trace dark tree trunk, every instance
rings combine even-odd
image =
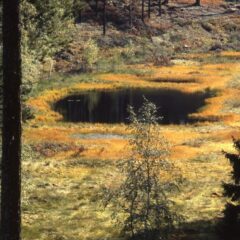
[[[144,8],[145,0],[142,0],[142,20],[144,23],[144,15],[145,9]]]
[[[97,17],[98,15],[99,6],[98,8],[99,1],[98,0],[95,0],[95,13]]]
[[[20,47],[19,10],[20,0],[3,0],[3,100],[4,104],[3,111],[2,147],[2,161],[1,172],[2,176],[1,187],[1,217],[0,240],[20,240],[21,218],[20,204],[21,190],[21,176],[20,172],[21,168],[21,109],[20,96],[21,74],[21,60]]]
[[[162,14],[162,0],[158,0],[158,11],[160,17]]]
[[[106,1],[108,0],[103,0],[103,35],[106,35],[106,20],[107,22],[106,17]]]
[[[133,1],[131,0],[129,6],[129,22],[130,28],[132,28],[133,22]]]
[[[201,4],[201,0],[196,0],[195,4],[193,5],[197,6],[200,6]]]
[[[79,10],[78,22],[81,23],[82,23],[82,9]]]
[[[148,18],[152,17],[151,16],[151,0],[148,0]]]

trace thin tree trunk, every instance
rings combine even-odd
[[[97,0],[95,0],[95,12],[97,17],[98,15],[98,9],[99,11],[98,7],[99,1]]]
[[[148,18],[152,17],[151,16],[151,0],[148,0]]]
[[[162,0],[158,0],[158,11],[160,17],[162,14]]]
[[[79,23],[82,23],[82,9],[80,9],[79,12]]]
[[[146,208],[146,218],[144,223],[145,225],[145,235],[147,240],[148,238],[148,224],[150,208],[150,198],[151,188],[150,171],[150,161],[151,161],[147,155],[145,162],[146,161],[147,180],[147,191]],[[147,135],[147,144],[146,149],[149,149],[150,145],[151,127],[151,125],[148,126]]]
[[[196,0],[195,4],[193,5],[197,6],[200,6],[201,4],[201,0]]]
[[[142,20],[144,23],[144,15],[145,9],[144,8],[145,0],[142,0]]]
[[[107,22],[106,17],[106,1],[108,0],[103,0],[103,35],[106,35],[106,20]]]
[[[132,28],[133,22],[133,15],[132,17],[133,11],[133,0],[131,0],[129,6],[129,22],[130,28]]]
[[[1,187],[1,217],[0,240],[20,240],[21,224],[21,213],[20,209],[21,185],[21,117],[20,89],[21,81],[21,65],[20,42],[19,16],[20,0],[3,0],[3,99],[4,103],[3,112],[2,147],[2,161],[1,172],[2,176]]]

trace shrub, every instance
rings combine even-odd
[[[72,9],[73,5],[73,0],[61,0],[63,1],[56,0],[37,0],[33,1],[27,0],[21,0],[21,26],[22,38],[21,42],[22,56],[22,66],[23,82],[22,93],[25,95],[29,93],[34,85],[39,80],[42,68],[42,62],[47,58],[52,58],[56,52],[60,50],[70,42],[72,38],[72,33],[74,29]]]
[[[134,137],[130,141],[130,145],[132,149],[132,153],[130,158],[119,163],[118,168],[125,178],[117,189],[113,190],[107,188],[105,196],[108,196],[106,203],[112,202],[119,207],[118,214],[113,216],[123,222],[123,232],[131,237],[131,239],[166,239],[173,224],[176,219],[176,215],[171,212],[169,207],[171,203],[167,197],[167,192],[173,189],[176,185],[168,181],[164,181],[161,177],[163,173],[172,169],[172,165],[166,160],[169,153],[168,145],[164,138],[160,135],[157,129],[157,123],[158,117],[156,116],[157,110],[156,106],[144,98],[144,103],[136,114],[131,106],[129,110],[131,123],[129,127]]]
[[[99,56],[99,49],[95,41],[91,39],[89,40],[88,40],[84,46],[82,59],[83,61],[83,69],[86,71],[92,70],[94,65],[97,61]]]

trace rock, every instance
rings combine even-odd
[[[158,45],[159,45],[165,42],[163,38],[158,36],[153,36],[152,39],[153,44]]]
[[[228,9],[224,12],[227,13],[234,13],[238,11],[239,9],[235,7],[233,7]]]

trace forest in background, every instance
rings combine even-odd
[[[125,0],[117,1],[106,1],[106,7],[104,11],[104,1],[94,1],[72,0],[37,1],[23,0],[21,4],[22,51],[23,67],[23,83],[25,87],[22,92],[27,92],[31,86],[41,78],[44,71],[51,72],[55,70],[62,72],[91,69],[95,66],[100,66],[100,71],[104,71],[104,67],[101,61],[105,63],[110,56],[104,56],[105,49],[122,47],[126,49],[119,57],[116,53],[111,53],[115,55],[109,62],[116,62],[116,66],[122,62],[131,63],[131,56],[135,56],[139,55],[139,61],[152,61],[159,65],[163,64],[167,64],[174,54],[181,52],[206,51],[210,49],[215,50],[224,50],[223,48],[237,50],[239,38],[239,26],[238,19],[224,19],[221,24],[218,20],[219,16],[239,10],[236,7],[222,1],[202,1],[202,4],[213,4],[213,8],[204,9],[196,19],[194,20],[195,8],[188,10],[188,6],[195,3],[195,1],[179,1],[186,4],[186,12],[190,12],[189,16],[184,12],[183,14],[176,8],[163,5],[161,10],[163,15],[159,17],[159,1],[145,1],[144,16],[144,23],[142,20],[142,1],[129,1]],[[107,26],[106,29],[110,32],[109,36],[99,36],[97,32],[99,28],[104,24],[104,18]],[[214,6],[220,6],[220,10],[214,11]],[[178,1],[169,1],[169,4],[178,3]],[[216,19],[211,19],[211,14],[216,15]],[[160,42],[162,42],[161,48],[157,47]],[[101,54],[101,60],[97,57]],[[148,18],[150,13],[151,19]],[[93,36],[89,36],[92,32]],[[145,50],[140,51],[141,48]]]

